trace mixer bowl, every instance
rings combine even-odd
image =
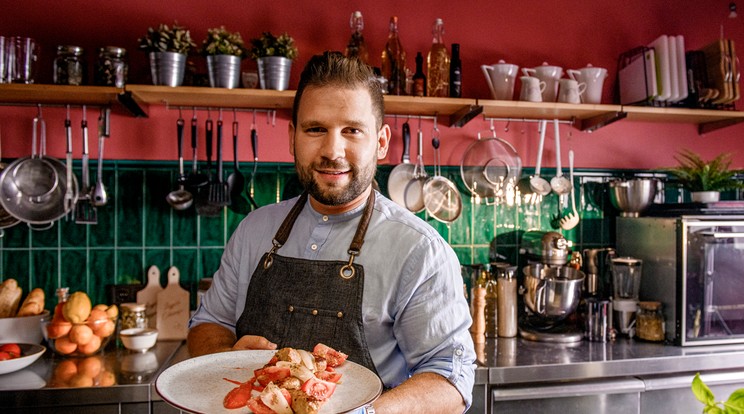
[[[611,201],[614,207],[621,211],[621,216],[626,217],[636,217],[650,205],[652,204],[656,194],[658,180],[654,179],[645,179],[637,178],[637,179],[613,181],[609,183],[610,187],[610,195]]]
[[[531,312],[540,317],[546,322],[557,322],[564,319],[575,311],[580,301],[582,287],[585,276],[582,271],[565,266],[557,267],[550,267],[541,263],[533,263],[523,268],[525,289],[524,296],[524,301]]]

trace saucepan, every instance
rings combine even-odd
[[[405,122],[402,127],[403,151],[401,163],[393,168],[388,179],[388,194],[392,200],[401,206],[406,207],[405,198],[406,188],[409,183],[414,177],[415,169],[415,165],[410,162],[410,127],[408,122]]]
[[[19,223],[21,221],[9,214],[4,208],[0,207],[0,229],[3,229],[11,227]],[[0,174],[8,165],[4,162],[2,162],[2,158],[0,154]],[[1,138],[0,140],[0,149],[1,147]],[[0,235],[3,234],[1,231]],[[0,153],[1,155],[1,148]]]
[[[20,158],[14,161],[0,173],[0,205],[12,216],[29,224],[38,225],[43,225],[51,223],[69,213],[70,207],[63,202],[67,191],[67,169],[64,163],[57,159],[46,155],[46,132],[45,123],[39,110],[39,115],[34,118],[32,152],[30,156]],[[77,180],[73,175],[72,179],[73,191],[73,201],[77,200],[78,194]],[[39,134],[38,144],[39,148],[37,152],[37,140]]]
[[[515,186],[521,174],[522,162],[514,147],[509,142],[497,137],[493,131],[493,137],[482,139],[478,132],[477,140],[468,146],[463,156],[461,164],[461,177],[465,185],[473,194],[483,198],[501,197],[509,186]]]

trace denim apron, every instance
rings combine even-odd
[[[236,333],[239,338],[244,335],[260,335],[277,344],[278,348],[287,347],[310,350],[319,342],[349,355],[349,359],[377,373],[369,352],[363,328],[362,315],[362,303],[364,283],[364,268],[353,261],[359,253],[374,209],[375,191],[372,191],[369,197],[348,252],[349,261],[324,261],[280,256],[277,252],[285,243],[296,220],[308,199],[307,193],[303,193],[286,218],[274,237],[272,249],[263,255],[253,274],[247,293],[245,308],[236,325]]]

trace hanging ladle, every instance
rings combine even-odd
[[[166,197],[166,201],[176,210],[184,210],[189,208],[193,203],[193,197],[192,193],[184,189],[183,181],[184,173],[183,153],[182,152],[183,143],[184,121],[179,110],[179,117],[177,121],[178,149],[179,174],[178,179],[179,185],[178,189],[170,192]]]
[[[559,128],[559,121],[556,119],[553,120],[555,135],[556,157],[556,176],[551,179],[550,186],[555,193],[561,195],[567,194],[571,191],[572,187],[570,180],[565,177],[562,173]]]
[[[547,120],[541,120],[539,126],[540,138],[539,143],[535,174],[531,177],[529,182],[531,190],[535,193],[543,196],[549,194],[551,190],[551,186],[549,182],[540,176],[541,163],[545,137],[545,132],[547,124]]]
[[[233,140],[233,153],[234,157],[233,164],[233,171],[227,178],[227,182],[231,198],[230,196],[231,203],[227,206],[232,210],[241,214],[246,214],[249,212],[250,208],[247,201],[242,195],[245,185],[246,180],[239,168],[238,143],[238,123],[235,110],[233,110],[232,136]]]

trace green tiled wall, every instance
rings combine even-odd
[[[161,284],[165,285],[168,266],[175,265],[180,269],[182,286],[190,289],[194,308],[197,282],[200,278],[210,277],[218,267],[224,244],[244,216],[224,207],[215,218],[198,215],[194,207],[184,211],[175,211],[165,200],[166,195],[177,187],[174,163],[137,163],[122,161],[104,163],[104,182],[109,194],[109,205],[97,208],[97,225],[76,224],[74,219],[62,219],[47,230],[31,230],[24,223],[5,230],[0,242],[0,279],[14,277],[27,293],[32,287],[43,287],[47,293],[47,309],[53,305],[55,288],[67,285],[72,291],[83,290],[90,294],[94,303],[107,302],[106,286],[113,284],[145,283],[148,266],[157,265],[161,272]],[[556,195],[546,196],[540,204],[511,206],[480,202],[470,195],[459,176],[459,167],[444,167],[442,173],[459,185],[463,198],[463,211],[461,217],[451,224],[445,224],[419,213],[429,223],[451,244],[463,264],[488,262],[492,251],[519,265],[518,243],[522,232],[530,230],[552,230],[550,216],[557,211],[559,201]],[[614,212],[609,204],[604,183],[610,174],[589,173],[577,176],[577,203],[581,210],[582,220],[576,228],[563,233],[578,248],[605,246],[611,242]],[[253,195],[259,206],[297,195],[299,191],[292,164],[261,164],[253,182]],[[377,178],[380,188],[386,193],[387,179],[391,167],[381,165]],[[252,166],[247,163],[240,168],[248,176]],[[569,198],[564,196],[562,208],[570,207]]]

